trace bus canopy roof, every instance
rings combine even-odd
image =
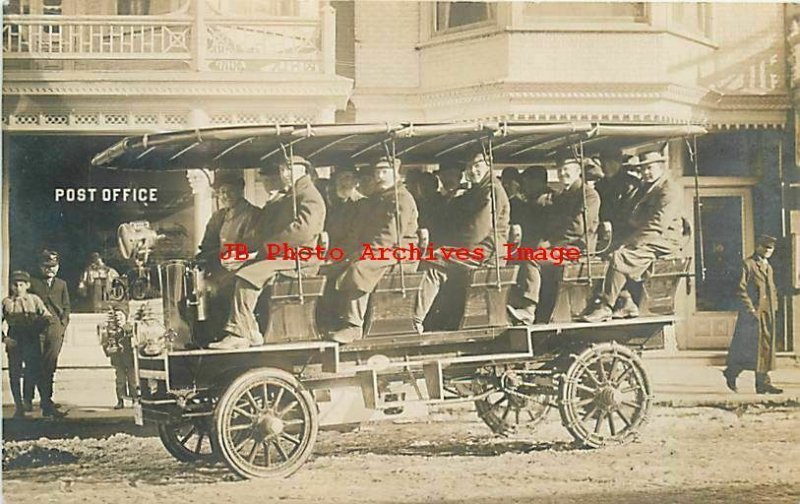
[[[636,124],[618,125],[577,122],[557,123],[474,122],[410,124],[385,124],[259,125],[205,128],[127,137],[94,156],[92,164],[99,167],[132,170],[184,170],[193,168],[224,169],[252,168],[280,161],[290,154],[304,156],[316,166],[329,166],[367,163],[380,156],[393,154],[405,163],[435,163],[466,160],[469,155],[491,144],[495,164],[522,165],[545,162],[559,149],[582,142],[587,155],[680,137],[702,135],[707,131],[700,126]]]

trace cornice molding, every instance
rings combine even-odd
[[[546,83],[492,82],[484,84],[448,89],[439,89],[411,95],[404,90],[397,90],[392,94],[381,94],[379,89],[357,90],[352,99],[365,120],[373,120],[382,113],[393,118],[407,117],[411,120],[451,120],[460,118],[505,117],[515,120],[546,121],[569,121],[652,122],[668,124],[707,124],[722,127],[783,127],[786,123],[787,113],[791,108],[789,96],[785,92],[759,95],[717,93],[706,89],[669,83],[590,83]],[[453,111],[458,111],[458,118],[454,117]]]
[[[334,78],[326,80],[305,81],[251,82],[163,82],[131,81],[126,82],[116,81],[61,81],[45,82],[5,80],[2,87],[4,96],[195,96],[199,95],[210,96],[329,96],[347,100],[352,91],[352,80],[341,78]]]

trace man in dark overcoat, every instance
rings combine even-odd
[[[585,252],[587,245],[594,249],[599,221],[600,198],[594,188],[584,183],[581,177],[582,173],[581,160],[570,154],[563,154],[558,161],[558,175],[562,188],[560,192],[551,192],[540,198],[540,206],[549,210],[543,239],[536,245],[540,247],[577,247]],[[508,305],[508,310],[514,320],[529,325],[535,322],[536,310],[539,300],[543,274],[547,279],[554,279],[556,265],[549,262],[530,260],[521,261],[517,281],[518,298],[515,302],[516,306]]]
[[[331,335],[331,339],[343,344],[361,338],[370,294],[384,275],[399,265],[405,269],[413,270],[413,262],[402,262],[393,258],[377,259],[377,250],[384,248],[404,248],[417,241],[418,212],[415,200],[399,178],[399,163],[393,164],[389,158],[381,158],[373,164],[360,169],[367,172],[361,176],[363,181],[369,172],[371,180],[364,184],[364,191],[368,193],[360,208],[358,217],[350,224],[357,228],[356,238],[350,250],[346,250],[348,261],[346,268],[336,280],[335,287],[343,302],[339,316],[345,326]],[[368,249],[374,253],[365,254]]]
[[[680,248],[682,233],[682,192],[678,184],[671,179],[667,171],[666,158],[659,149],[642,154],[638,163],[642,177],[642,186],[639,190],[629,216],[627,235],[620,237],[622,245],[613,252],[604,282],[602,294],[581,318],[582,322],[598,322],[608,320],[613,317],[630,318],[638,316],[638,308],[630,295],[621,296],[624,304],[614,308],[628,280],[641,281],[642,276],[658,256],[677,252]]]
[[[472,261],[471,266],[479,266],[493,261],[495,254],[503,254],[503,244],[507,242],[510,226],[510,204],[503,186],[493,174],[486,155],[482,152],[477,154],[468,162],[465,174],[472,187],[462,195],[453,199],[447,207],[442,219],[450,224],[442,234],[441,243],[437,242],[438,246],[461,248],[471,250],[480,249],[483,253],[483,261]],[[424,332],[423,323],[439,292],[441,285],[445,283],[451,273],[464,272],[465,264],[452,258],[448,259],[441,258],[435,261],[431,261],[419,288],[415,302],[413,321],[415,330],[419,333]]]
[[[253,262],[242,267],[237,271],[231,310],[224,328],[226,335],[221,341],[209,344],[209,348],[224,349],[242,348],[263,344],[263,337],[260,333],[254,311],[259,297],[265,286],[278,272],[295,270],[298,265],[296,261],[279,257],[270,260],[266,252],[269,244],[294,248],[303,247],[315,248],[320,234],[323,230],[326,214],[324,199],[306,172],[311,165],[301,156],[293,156],[279,164],[263,168],[261,172],[266,188],[281,187],[280,196],[266,205],[258,222],[255,242],[259,244],[258,255]],[[300,261],[301,274],[313,274],[316,270],[314,261]]]
[[[741,303],[734,334],[727,356],[726,368],[723,373],[728,387],[733,391],[737,391],[736,380],[742,370],[754,370],[756,375],[756,393],[761,394],[780,394],[782,390],[772,385],[769,375],[775,364],[775,317],[778,307],[778,300],[772,268],[768,261],[774,250],[776,239],[770,236],[763,235],[758,238],[755,253],[743,261],[741,275],[736,294]]]
[[[228,170],[216,171],[212,187],[219,209],[213,213],[207,225],[195,259],[201,262],[205,275],[205,284],[208,295],[209,309],[215,316],[206,321],[208,325],[203,337],[218,337],[229,311],[235,280],[233,269],[241,265],[241,263],[220,260],[220,254],[227,249],[226,245],[243,243],[249,246],[253,245],[255,230],[262,211],[244,197],[244,178],[240,172]]]
[[[333,194],[329,194],[329,203],[325,226],[330,242],[330,248],[338,247],[347,250],[352,249],[356,240],[356,234],[355,230],[359,213],[365,198],[358,188],[358,174],[353,166],[335,166],[332,181]]]
[[[628,223],[628,218],[632,209],[636,192],[641,182],[638,176],[638,156],[631,156],[620,164],[620,155],[608,156],[601,165],[604,175],[602,179],[597,182],[595,187],[601,199],[600,216],[601,222],[610,222],[613,227],[614,235],[623,236],[629,234]]]
[[[46,250],[42,252],[40,263],[40,276],[31,278],[30,292],[40,297],[53,317],[42,340],[41,357],[41,376],[37,386],[40,395],[42,415],[57,418],[66,415],[57,409],[57,405],[52,401],[54,377],[57,368],[58,358],[63,345],[64,337],[70,319],[71,309],[70,298],[66,282],[56,276],[60,268],[59,255],[56,251]],[[27,397],[25,403],[30,403],[33,397]]]

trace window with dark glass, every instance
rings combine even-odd
[[[778,162],[776,145],[780,138],[777,133],[768,131],[731,131],[727,132],[716,132],[701,136],[697,138],[697,154],[698,176],[737,177],[758,177],[763,175],[776,167]],[[684,176],[694,176],[694,165],[692,159],[685,150],[684,167]]]
[[[435,31],[440,32],[467,27],[493,20],[496,15],[496,6],[494,3],[474,2],[436,2],[435,9]]]
[[[117,13],[120,15],[146,15],[150,14],[150,0],[117,0]]]
[[[698,311],[734,311],[738,309],[738,303],[736,295],[743,255],[743,229],[744,201],[741,196],[733,195],[729,196],[700,196],[700,222],[695,221],[695,229],[702,227],[702,233],[695,233],[695,249],[699,255],[701,245],[699,237],[703,237],[702,248],[706,278],[702,279],[699,260],[695,261],[697,284],[697,295],[696,299]]]

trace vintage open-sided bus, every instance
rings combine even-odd
[[[180,461],[193,461],[217,455],[238,475],[245,478],[287,476],[297,470],[311,454],[319,427],[425,414],[429,406],[474,401],[479,415],[494,432],[502,435],[537,424],[552,408],[558,408],[563,424],[578,443],[591,447],[624,442],[636,436],[648,416],[652,391],[638,352],[663,347],[664,328],[674,323],[675,295],[681,278],[689,276],[689,253],[659,257],[645,276],[639,298],[640,317],[592,324],[574,322],[590,301],[608,266],[602,243],[595,250],[584,251],[579,261],[563,263],[541,324],[512,326],[506,315],[506,300],[519,266],[495,261],[472,269],[440,295],[446,301],[434,330],[420,335],[410,329],[411,310],[423,273],[397,268],[383,277],[371,297],[365,338],[344,345],[324,339],[317,316],[319,301],[326,291],[326,276],[279,275],[265,290],[269,306],[260,314],[267,344],[246,349],[216,350],[165,346],[155,355],[137,347],[135,363],[141,398],[137,406],[138,421],[157,423],[164,446]],[[401,159],[404,165],[439,163],[480,146],[495,167],[545,165],[557,149],[572,148],[578,156],[601,149],[624,149],[682,137],[689,139],[706,131],[694,126],[461,122],[440,124],[272,125],[200,129],[127,138],[94,156],[94,166],[132,170],[184,170],[202,167],[214,170],[253,168],[285,156],[302,155],[318,166],[353,164],[382,155]],[[201,272],[189,260],[160,265],[164,278],[178,285],[161,294],[191,333],[204,330],[202,320],[216,315],[202,312]],[[119,243],[136,246],[135,233]],[[153,243],[142,238],[143,249]]]

